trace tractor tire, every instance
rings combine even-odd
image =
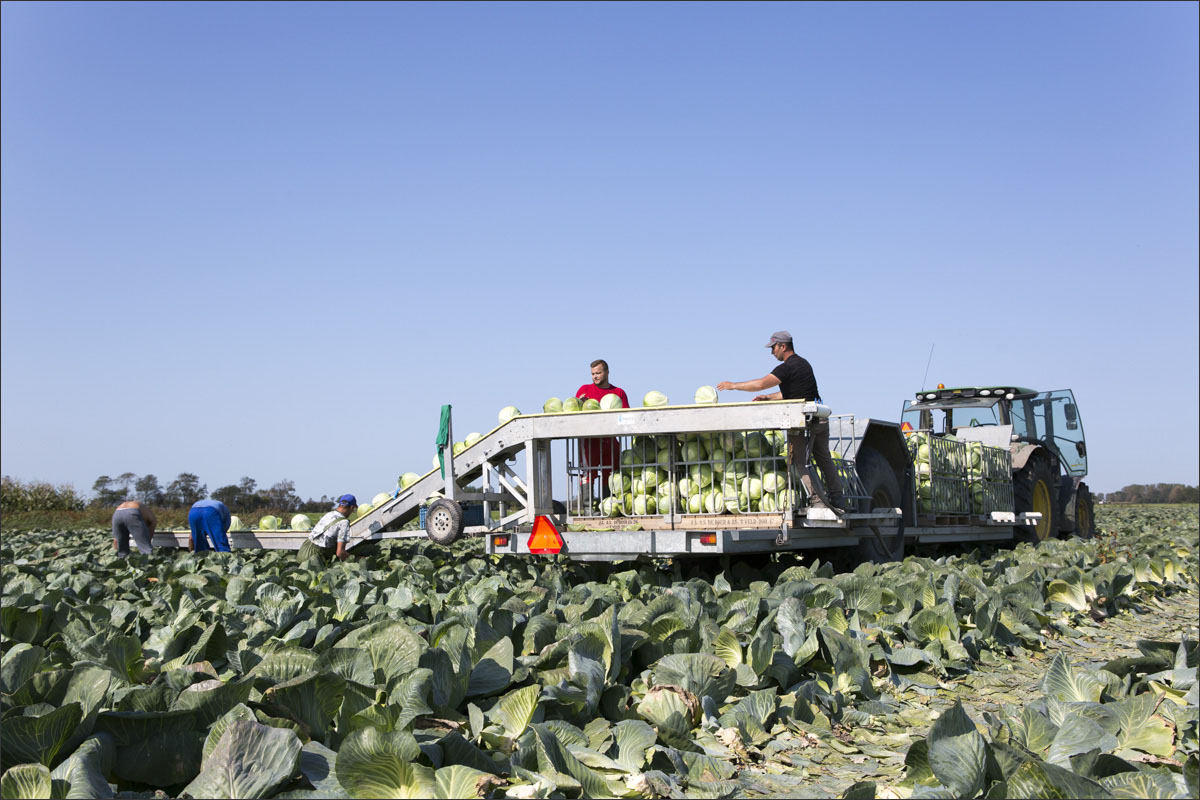
[[[427,508],[426,515],[425,530],[429,539],[439,545],[448,546],[462,536],[464,511],[460,503],[443,498],[436,500]]]
[[[868,511],[879,508],[903,508],[901,485],[900,479],[882,454],[875,450],[864,448],[857,453],[856,467],[868,499]],[[897,531],[883,528],[880,532],[884,547],[880,547],[880,541],[873,535],[861,538],[857,550],[858,562],[886,563],[903,560],[905,544],[902,534],[897,538]]]
[[[1014,504],[1016,513],[1041,512],[1042,518],[1034,528],[1020,526],[1016,528],[1016,540],[1037,543],[1055,537],[1059,529],[1057,488],[1058,483],[1048,459],[1041,455],[1034,455],[1013,478]]]
[[[1067,514],[1073,525],[1073,532],[1076,537],[1083,539],[1093,538],[1097,533],[1094,506],[1094,500],[1086,484],[1080,483],[1068,508]]]

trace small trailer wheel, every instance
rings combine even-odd
[[[425,528],[428,538],[437,544],[444,546],[449,545],[461,537],[463,529],[463,507],[457,502],[441,498],[432,503],[428,508],[426,513]]]

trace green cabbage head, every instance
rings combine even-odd
[[[652,390],[645,395],[643,399],[643,407],[658,407],[668,405],[668,397],[664,394],[660,392]]]

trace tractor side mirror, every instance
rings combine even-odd
[[[1078,423],[1078,414],[1076,405],[1072,403],[1068,403],[1064,405],[1063,409],[1066,420],[1066,426],[1068,430],[1077,430],[1079,426]]]

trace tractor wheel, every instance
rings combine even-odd
[[[868,498],[869,510],[882,508],[887,509],[902,507],[900,480],[882,454],[873,449],[861,449],[857,455],[856,467]],[[896,533],[890,529],[881,529],[881,538],[885,547],[881,548],[879,540],[873,535],[861,538],[857,551],[859,562],[885,563],[902,560],[904,556],[904,538],[897,539]]]
[[[459,503],[443,498],[439,498],[428,507],[426,514],[425,529],[429,539],[439,545],[446,546],[454,542],[462,535],[464,510]]]
[[[1080,483],[1076,491],[1069,512],[1074,523],[1074,535],[1079,538],[1086,539],[1093,538],[1097,533],[1094,509],[1094,501],[1089,489],[1086,484]]]
[[[1040,455],[1034,455],[1021,470],[1014,475],[1013,482],[1015,509],[1016,513],[1035,512],[1041,513],[1042,517],[1033,529],[1023,526],[1017,528],[1017,540],[1035,543],[1055,537],[1059,528],[1056,477],[1053,473],[1049,460]]]

